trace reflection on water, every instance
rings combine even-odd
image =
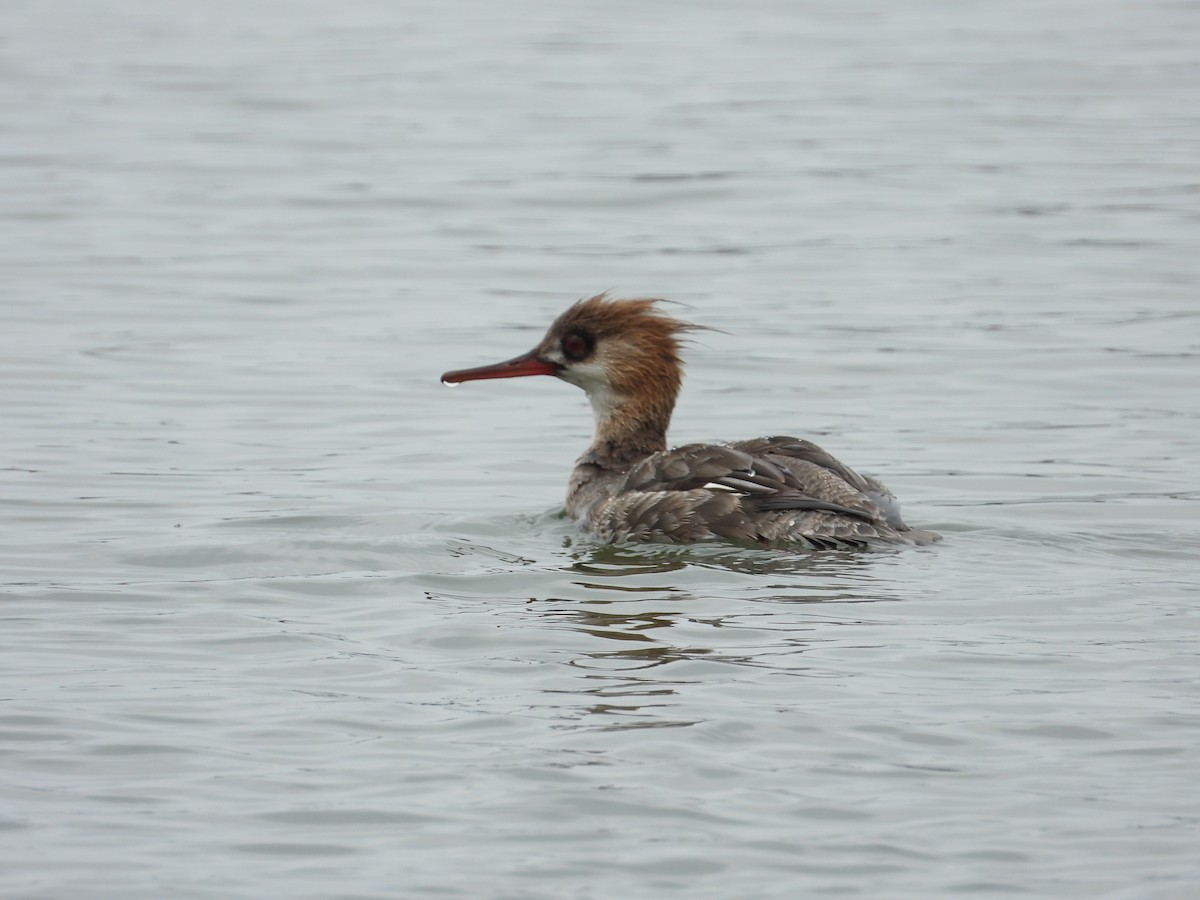
[[[686,726],[705,721],[705,714],[681,715],[681,691],[706,682],[775,675],[822,676],[824,671],[802,660],[812,647],[829,645],[828,628],[861,622],[838,612],[841,603],[862,603],[890,599],[874,569],[898,552],[827,551],[793,554],[719,547],[621,546],[601,545],[574,548],[570,563],[559,569],[582,594],[550,597],[535,602],[540,621],[578,636],[565,646],[565,664],[577,676],[544,692],[555,696],[554,714],[581,728],[602,731]],[[797,611],[833,601],[840,603],[823,613]]]
[[[595,545],[573,553],[574,562],[567,570],[608,581],[574,581],[580,587],[601,592],[641,593],[659,591],[688,593],[685,583],[694,582],[711,591],[715,573],[758,577],[750,583],[757,599],[788,602],[873,602],[883,599],[899,601],[902,597],[883,588],[887,579],[873,577],[879,565],[904,553],[929,553],[938,549],[882,548],[785,552],[776,550],[745,549],[716,544],[684,547],[663,545]],[[690,572],[695,576],[706,571],[708,576],[679,579],[679,585],[643,584],[638,581],[642,576]],[[748,585],[744,578],[730,581],[743,593]],[[783,583],[761,580],[780,578],[797,579]]]

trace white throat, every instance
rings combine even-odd
[[[594,386],[587,390],[588,399],[592,407],[597,428],[604,426],[610,421],[620,406],[620,399],[607,384]]]
[[[624,398],[613,390],[604,367],[595,360],[570,366],[560,377],[584,390],[592,407],[597,428],[602,428],[613,418],[623,404]]]

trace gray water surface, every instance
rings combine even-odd
[[[1182,898],[1200,897],[1200,615],[1200,6],[1179,2],[658,3],[101,2],[9,2],[0,12],[0,483],[4,653],[0,657],[0,893],[7,897],[730,898],[996,896]],[[716,330],[698,334],[672,436],[678,442],[789,433],[811,438],[896,490],[911,522],[946,534],[935,548],[810,554],[597,545],[560,516],[565,480],[592,427],[582,394],[550,378],[441,387],[441,371],[515,356],[573,299],[608,289],[677,300],[669,311]]]

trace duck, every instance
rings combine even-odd
[[[721,542],[762,548],[836,550],[882,545],[929,545],[941,539],[935,532],[910,527],[903,521],[896,496],[877,478],[861,475],[811,441],[791,436],[772,436],[717,443],[692,443],[668,449],[667,433],[683,380],[682,336],[705,328],[667,315],[656,298],[621,299],[602,294],[579,300],[556,318],[533,350],[503,362],[446,372],[440,379],[447,386],[482,380],[550,375],[584,390],[596,422],[592,443],[577,460],[568,483],[564,511],[586,531],[602,542],[687,544]]]

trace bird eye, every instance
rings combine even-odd
[[[593,343],[590,339],[590,335],[574,332],[564,336],[562,343],[562,352],[567,359],[573,361],[582,361],[591,351]]]

